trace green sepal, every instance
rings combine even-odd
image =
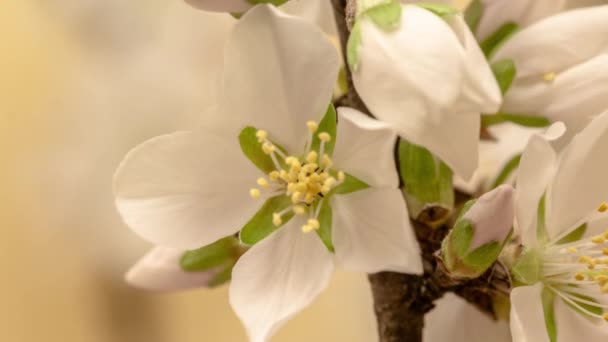
[[[523,252],[517,259],[511,269],[511,272],[514,278],[517,283],[527,285],[531,285],[539,281],[540,277],[541,259],[538,251],[534,249],[528,249]]]
[[[327,196],[328,197],[335,194],[339,195],[352,193],[358,191],[364,190],[370,187],[368,184],[357,178],[348,173],[344,172],[345,178],[343,182],[339,185],[332,189]],[[336,178],[338,173],[334,170],[330,170],[331,175]]]
[[[237,261],[233,261],[226,264],[223,269],[210,279],[207,285],[210,288],[214,288],[222,285],[230,281],[231,280],[232,272],[233,268]]]
[[[185,252],[180,259],[180,267],[187,272],[195,272],[206,271],[220,266],[232,261],[238,256],[239,244],[237,239],[231,236],[219,240],[211,244],[195,250]]]
[[[276,168],[270,156],[264,153],[262,149],[262,144],[258,140],[257,136],[256,136],[258,129],[254,127],[249,126],[242,129],[238,137],[241,149],[244,155],[258,168],[265,173],[268,173],[276,169]],[[279,145],[272,143],[278,148],[284,151]]]
[[[262,240],[280,227],[275,226],[273,222],[273,214],[279,212],[292,205],[291,199],[287,196],[282,195],[269,198],[248,223],[243,227],[240,233],[240,240],[245,244],[251,246]],[[292,211],[291,211],[282,215],[282,222],[281,226],[287,223],[294,215]]]
[[[492,185],[492,189],[497,187],[502,184],[506,183],[509,178],[513,173],[519,166],[521,159],[521,154],[513,157],[505,164],[493,183]]]
[[[396,28],[400,25],[402,11],[400,3],[397,1],[390,1],[390,2],[374,6],[366,10],[362,15],[367,15],[377,26],[386,31],[392,30]]]
[[[502,251],[503,243],[494,241],[483,245],[470,252],[465,256],[464,260],[464,264],[470,267],[475,271],[477,275],[481,275],[491,266],[496,262],[501,251]]]
[[[476,31],[478,27],[484,11],[484,6],[481,0],[473,0],[468,6],[464,13],[464,18],[471,31],[474,32]]]
[[[551,121],[545,117],[528,115],[516,114],[502,113],[498,113],[493,115],[482,115],[481,122],[483,127],[488,127],[494,125],[501,124],[506,122],[510,122],[526,127],[534,127],[536,128],[549,126],[551,123]]]
[[[429,208],[443,208],[443,217],[436,218],[438,224],[449,217],[450,212],[454,209],[454,193],[452,183],[453,174],[450,168],[424,147],[412,144],[401,138],[398,146],[399,170],[400,177],[403,184],[403,189],[411,217],[417,219]]]
[[[503,95],[507,92],[516,76],[517,72],[515,64],[512,59],[504,59],[491,64],[491,68]]]
[[[352,28],[347,44],[346,51],[347,58],[347,62],[351,71],[357,71],[359,62],[359,51],[358,51],[362,41],[361,23],[358,19]]]
[[[551,342],[557,342],[557,332],[555,314],[554,306],[555,302],[555,294],[550,290],[546,288],[543,288],[541,295],[546,330],[548,335]]]
[[[587,225],[585,222],[567,235],[560,239],[556,244],[560,245],[561,244],[565,244],[581,240],[586,232],[587,230]]]
[[[479,44],[486,57],[491,57],[498,49],[501,46],[514,34],[519,30],[519,26],[512,22],[510,22],[503,25],[496,31],[483,41]]]
[[[320,224],[320,228],[316,230],[316,232],[328,250],[333,253],[335,250],[332,240],[332,217],[333,215],[331,207],[328,201],[324,201],[320,209],[319,214],[317,218]]]
[[[311,150],[319,151],[320,146],[321,142],[318,136],[319,133],[324,132],[328,133],[332,138],[329,142],[325,143],[324,149],[324,153],[327,153],[331,158],[335,146],[337,130],[337,116],[335,108],[333,104],[330,104],[323,118],[319,123],[318,129],[316,133],[314,134],[312,139]],[[319,158],[323,158],[320,155]]]
[[[438,16],[442,17],[445,16],[457,14],[459,13],[458,9],[455,8],[451,6],[443,4],[431,3],[416,3],[416,5],[432,12]]]

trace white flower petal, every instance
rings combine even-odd
[[[400,28],[387,32],[376,26],[368,16],[361,19],[361,44],[359,50],[359,68],[353,75],[354,84],[365,103],[376,116],[390,123],[401,123],[403,116],[409,121],[425,120],[428,115],[437,117],[440,109],[447,109],[458,99],[463,78],[464,51],[458,39],[447,24],[438,15],[414,5],[403,5]]]
[[[580,221],[598,208],[601,203],[608,200],[608,183],[605,178],[608,173],[608,159],[605,154],[608,149],[608,111],[595,119],[582,131],[575,137],[564,151],[559,163],[557,171],[551,185],[547,210],[547,226],[550,236],[554,236],[581,223]]]
[[[595,116],[605,111],[608,106],[606,100],[608,93],[608,54],[603,54],[581,64],[573,67],[558,75],[554,81],[546,82],[539,78],[536,82],[521,82],[514,84],[505,97],[505,101],[502,108],[503,112],[533,115],[537,115],[549,118],[553,121],[563,121],[568,128],[568,136],[570,137],[584,128],[591,120]],[[569,137],[562,140],[568,141]]]
[[[516,23],[523,28],[539,20],[557,13],[565,9],[567,0],[483,0],[484,11],[477,30],[477,35],[482,41],[492,34],[503,25],[510,22]]]
[[[549,337],[546,331],[545,325],[544,312],[541,297],[543,286],[539,283],[533,286],[523,286],[514,288],[511,293],[511,308],[510,323],[513,342],[549,342]]]
[[[160,247],[155,247],[141,259],[130,269],[126,275],[127,282],[131,285],[142,289],[154,291],[172,291],[183,290],[201,287],[207,287],[209,282],[218,272],[213,270],[202,272],[186,272],[182,270],[179,264],[184,251],[170,248]]]
[[[502,98],[501,91],[486,58],[483,53],[471,31],[461,15],[453,15],[445,18],[446,22],[450,25],[460,40],[465,50],[465,66],[464,81],[461,98],[452,110],[456,113],[479,112],[492,114],[497,112],[501,104]]]
[[[332,37],[338,38],[338,34],[335,19],[333,13],[333,8],[331,2],[326,0],[291,0],[282,5],[280,9],[286,13],[298,16],[303,18],[314,24],[318,25],[324,33]]]
[[[608,325],[603,322],[595,322],[580,314],[575,311],[561,300],[557,300],[555,306],[555,311],[558,341],[563,341],[567,342],[572,341],[604,341],[608,340]]]
[[[339,116],[337,130],[337,137],[334,152],[332,159],[338,169],[349,173],[365,182],[369,185],[375,187],[387,186],[396,188],[399,182],[394,155],[394,150],[396,139],[396,134],[386,123],[373,119],[354,109],[342,107],[337,110]]]
[[[265,342],[282,324],[311,303],[327,286],[334,268],[331,254],[315,233],[302,233],[301,228],[302,221],[296,218],[271,235],[254,246],[240,258],[233,270],[232,282],[230,288],[230,301],[233,308],[246,327],[251,342]]]
[[[237,137],[220,137],[209,131],[197,131],[193,132],[180,132],[151,139],[129,152],[114,175],[114,192],[117,207],[127,225],[147,240],[159,245],[181,249],[194,249],[236,232],[253,216],[260,204],[248,197],[248,189],[255,184],[257,176],[261,174],[241,152]]]
[[[543,20],[523,30],[515,35],[504,44],[492,60],[511,59],[515,62],[517,69],[517,79],[528,77],[541,77],[544,73],[554,72],[558,73],[573,66],[584,62],[600,54],[608,52],[608,5],[566,11]]]
[[[516,224],[517,231],[522,237],[524,245],[531,247],[535,247],[537,243],[536,236],[536,221],[539,202],[546,190],[550,182],[555,171],[557,156],[550,143],[548,137],[538,134],[534,134],[529,140],[523,153],[518,170],[517,181],[517,189],[515,199],[517,226]],[[554,131],[559,130],[560,126],[563,130],[563,124],[557,123],[548,130],[549,138],[553,138]]]
[[[508,323],[504,321],[496,321],[461,298],[452,293],[448,293],[436,302],[436,306],[430,313],[425,316],[425,323],[423,341],[434,342],[450,341],[451,342],[511,342]]]
[[[320,120],[325,113],[330,102],[337,77],[340,63],[337,51],[318,28],[305,20],[280,13],[276,8],[261,4],[249,11],[236,26],[226,48],[222,111],[227,120],[244,120],[257,127],[268,131],[271,139],[281,144],[289,151],[299,151],[303,146],[308,133],[305,125],[308,120]]]
[[[206,11],[223,12],[239,13],[244,12],[253,6],[253,5],[246,0],[185,0],[186,2],[195,7]]]
[[[422,264],[419,247],[408,217],[407,208],[400,190],[387,188],[376,189],[372,188],[345,195],[337,195],[332,199],[333,219],[332,229],[337,261],[347,270],[371,273],[382,271],[391,271],[418,274],[422,273]]]

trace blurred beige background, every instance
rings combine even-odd
[[[217,48],[227,31],[226,16],[206,15],[188,8],[178,0],[0,0],[0,232],[0,269],[3,274],[0,284],[0,340],[15,342],[82,342],[134,342],[245,341],[244,331],[228,305],[226,288],[167,295],[151,294],[128,288],[123,282],[122,274],[150,247],[122,225],[112,206],[111,176],[118,162],[129,149],[147,138],[196,124],[215,91],[212,80],[217,79],[217,71],[204,68],[221,58]],[[281,329],[273,341],[375,341],[375,325],[368,286],[364,275],[338,273],[325,293],[312,306]]]

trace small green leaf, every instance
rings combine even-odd
[[[236,261],[232,261],[232,262],[226,264],[223,269],[212,278],[211,278],[207,284],[208,287],[213,288],[217,287],[226,283],[230,281],[231,279],[232,272],[233,268],[236,263]]]
[[[515,63],[510,59],[506,59],[495,62],[491,64],[491,68],[503,95],[507,92],[511,85],[517,73]]]
[[[254,127],[248,126],[241,131],[239,135],[239,141],[241,149],[247,158],[257,167],[265,173],[268,173],[276,169],[271,157],[263,152],[261,144],[256,136],[258,130]]]
[[[185,252],[180,261],[180,265],[183,270],[189,272],[196,272],[209,270],[224,264],[228,261],[232,261],[237,253],[238,243],[237,239],[233,237],[227,237],[208,245],[195,250]]]
[[[240,233],[240,238],[242,242],[250,246],[255,244],[260,241],[279,228],[273,224],[273,214],[279,212],[288,207],[292,204],[291,199],[285,195],[281,195],[267,199],[262,207],[254,216],[243,228]],[[293,212],[290,211],[282,216],[282,225],[288,222],[293,216]]]
[[[451,6],[442,4],[432,3],[416,3],[416,5],[417,5],[428,10],[441,17],[456,14],[460,12],[455,8]]]
[[[536,283],[540,278],[540,259],[538,251],[530,249],[523,252],[517,260],[511,270],[512,273],[516,281],[522,284],[529,285]]]
[[[319,236],[329,251],[333,253],[335,251],[332,240],[332,210],[328,200],[323,202],[323,203],[317,218],[320,224],[320,228],[316,231]]]
[[[586,232],[587,228],[587,224],[585,223],[584,223],[567,235],[558,241],[557,244],[564,244],[574,242],[579,240],[583,237]]]
[[[472,32],[476,31],[479,25],[482,16],[484,11],[484,7],[481,0],[473,0],[469,5],[466,10],[464,15],[465,21],[469,27]]]
[[[377,26],[386,31],[395,29],[400,25],[401,17],[401,6],[399,2],[395,1],[392,1],[387,3],[381,4],[370,8],[365,11],[362,15],[367,15]]]
[[[557,332],[555,315],[554,306],[555,298],[555,294],[548,289],[544,288],[543,289],[541,296],[546,327],[549,338],[551,342],[557,342]]]
[[[465,219],[459,219],[454,226],[454,227],[450,233],[450,237],[452,242],[453,250],[458,258],[464,258],[468,251],[474,233],[474,229],[471,222]]]
[[[504,166],[501,171],[496,178],[492,185],[492,188],[495,188],[502,184],[506,183],[511,174],[517,169],[520,163],[521,159],[521,154],[515,156],[508,161]]]
[[[362,190],[369,188],[369,185],[357,178],[345,172],[345,178],[343,183],[339,185],[332,189],[328,196],[328,197],[334,194],[346,194]],[[329,172],[332,176],[337,178],[337,173],[333,170]]]
[[[545,127],[551,124],[551,121],[545,117],[529,115],[514,114],[502,113],[498,113],[493,115],[482,115],[482,127],[488,127],[494,125],[501,124],[506,122],[510,122],[526,127]]]
[[[510,22],[503,25],[496,31],[486,39],[479,44],[486,57],[491,57],[498,49],[501,46],[514,34],[519,30],[519,26],[514,23]]]
[[[359,20],[357,20],[352,28],[347,44],[346,52],[347,56],[347,60],[349,67],[353,72],[357,71],[359,62],[359,48],[362,41],[361,24]]]
[[[335,108],[332,103],[330,104],[323,118],[319,124],[318,128],[317,133],[313,135],[311,147],[312,151],[313,150],[319,151],[321,142],[318,136],[318,133],[325,132],[329,134],[332,138],[329,142],[325,143],[324,149],[324,153],[326,153],[330,156],[332,156],[337,136],[336,137],[337,116]]]

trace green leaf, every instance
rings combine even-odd
[[[456,14],[460,12],[455,8],[451,6],[442,4],[430,3],[416,3],[416,5],[417,5],[428,10],[441,17]]]
[[[395,1],[390,2],[371,7],[361,14],[363,15],[367,15],[377,26],[386,31],[395,29],[400,25],[401,17],[401,6],[399,2]]]
[[[399,173],[402,181],[410,215],[416,219],[428,206],[439,206],[445,208],[447,215],[453,209],[454,203],[454,193],[452,185],[453,174],[450,168],[424,147],[412,144],[401,138],[398,147],[398,153]]]
[[[362,190],[369,188],[369,185],[357,178],[345,172],[345,179],[343,183],[339,185],[332,189],[328,196],[328,197],[334,194],[346,194]],[[333,177],[337,177],[337,173],[335,170],[331,170],[330,173]]]
[[[352,28],[347,44],[346,52],[348,65],[352,72],[357,71],[359,62],[359,48],[362,41],[361,24],[359,20],[357,20]]]
[[[236,250],[238,247],[238,240],[234,237],[227,237],[208,245],[195,250],[185,252],[180,260],[180,265],[183,270],[187,272],[194,272],[205,271],[219,266],[224,264],[228,261],[232,261],[237,253]]]
[[[323,203],[317,218],[320,224],[320,228],[316,232],[329,251],[333,253],[335,251],[332,240],[332,210],[328,200],[323,202]]]
[[[512,59],[506,59],[495,62],[491,64],[491,68],[503,95],[507,92],[515,78],[517,72],[515,64]]]
[[[249,160],[257,167],[265,173],[268,173],[275,170],[275,166],[270,156],[263,152],[261,144],[256,136],[258,130],[254,127],[248,126],[241,131],[239,135],[239,141],[242,151]]]
[[[466,10],[464,14],[465,21],[469,27],[472,32],[476,31],[479,25],[482,16],[484,11],[484,7],[481,0],[473,0],[469,5]]]
[[[279,228],[273,224],[273,214],[279,212],[288,207],[292,204],[291,199],[285,195],[281,195],[267,199],[262,207],[254,216],[243,228],[240,234],[240,238],[242,242],[250,246],[255,244],[260,241]],[[288,222],[293,216],[293,213],[291,211],[282,216],[282,224],[281,226]]]
[[[529,285],[536,283],[540,278],[540,263],[541,263],[538,251],[531,249],[525,250],[517,260],[511,270],[512,273],[516,281],[522,284]]]
[[[557,332],[555,315],[554,306],[555,298],[555,294],[548,289],[544,288],[543,289],[541,296],[546,327],[549,338],[551,342],[557,342]]]
[[[337,136],[336,137],[337,116],[335,108],[332,103],[330,104],[323,118],[319,124],[318,128],[317,133],[313,135],[311,147],[312,150],[320,151],[319,150],[321,142],[318,137],[318,133],[327,132],[333,138],[327,143],[325,143],[324,152],[331,156],[332,156]],[[319,156],[320,158],[323,156]]]
[[[518,167],[520,163],[521,159],[521,154],[515,156],[508,161],[502,169],[496,178],[492,185],[492,188],[495,188],[502,184],[506,183],[509,177]]]
[[[482,50],[487,57],[491,57],[498,49],[503,44],[514,34],[519,30],[519,26],[514,23],[510,22],[503,25],[496,31],[486,39],[479,44]]]
[[[577,241],[582,239],[581,238],[585,235],[587,229],[587,225],[588,224],[584,223],[567,235],[558,241],[557,244],[564,244]]]
[[[208,287],[212,288],[217,287],[226,283],[230,281],[231,279],[232,272],[233,268],[236,263],[236,261],[232,261],[232,262],[226,264],[224,268],[218,273],[213,277],[211,278],[207,284]]]
[[[453,250],[457,257],[463,259],[468,252],[471,241],[474,233],[474,229],[470,221],[463,219],[459,219],[454,226],[454,227],[450,233],[450,237],[452,242]]]
[[[517,124],[521,126],[530,127],[545,127],[551,124],[550,120],[544,117],[538,116],[515,114],[502,113],[498,113],[493,115],[482,115],[482,127],[488,127],[494,125],[501,124],[507,122],[511,122]]]

